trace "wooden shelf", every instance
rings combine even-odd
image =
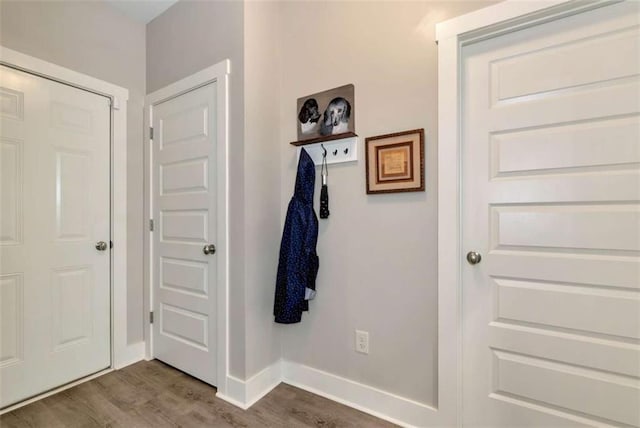
[[[349,132],[344,133],[326,136],[314,138],[313,139],[298,141],[291,142],[290,144],[296,146],[302,146],[312,144],[316,144],[330,141],[337,140],[354,137],[357,137],[357,133]]]

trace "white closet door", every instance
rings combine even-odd
[[[110,363],[110,256],[109,250],[110,225],[110,109],[109,100],[105,97],[6,67],[0,66],[0,396],[0,406],[3,407],[109,367]],[[103,252],[96,249],[97,241],[104,241],[108,246]]]
[[[640,135],[640,2],[627,2],[604,7],[470,45],[463,50],[463,252],[480,252],[482,259],[479,264],[463,263],[463,355],[464,425],[498,427],[541,426],[640,426]]]
[[[154,232],[154,289],[153,356],[210,384],[216,384],[217,356],[216,352],[217,326],[216,314],[217,290],[217,257],[214,250],[217,236],[216,175],[217,143],[216,82],[207,85],[152,106],[154,136],[153,141],[153,194],[154,216],[157,226]]]

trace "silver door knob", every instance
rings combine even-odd
[[[466,257],[466,258],[469,264],[474,265],[480,263],[482,259],[481,254],[478,254],[480,253],[473,251],[469,251]]]
[[[106,242],[104,241],[100,241],[96,243],[95,248],[99,251],[104,251],[106,250],[108,246]]]
[[[216,251],[215,245],[213,244],[208,244],[210,245],[205,245],[203,249],[203,253],[206,255],[211,255],[215,253]]]

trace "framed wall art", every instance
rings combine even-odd
[[[297,135],[298,141],[291,144],[298,145],[326,141],[355,136],[355,114],[354,85],[350,84],[300,98],[297,101]]]
[[[421,191],[425,191],[424,176],[424,128],[408,131],[366,138],[366,172],[367,194]]]

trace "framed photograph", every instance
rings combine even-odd
[[[351,136],[355,136],[355,114],[354,85],[350,84],[300,98],[297,101],[297,133],[298,141],[293,143],[308,143],[332,140]]]
[[[366,172],[367,194],[401,192],[425,191],[424,178],[424,128],[408,131],[366,138]]]

